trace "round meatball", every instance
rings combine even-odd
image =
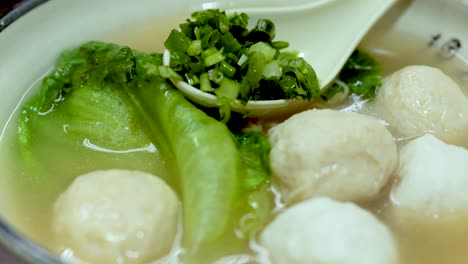
[[[399,259],[397,249],[391,234],[387,227],[376,219],[372,214],[351,203],[334,201],[328,198],[315,198],[295,205],[281,213],[264,230],[260,236],[260,242],[269,252],[273,264],[326,264],[330,263],[351,264],[397,264]]]
[[[342,112],[331,110],[309,110],[293,116],[284,122],[272,128],[269,132],[269,139],[272,145],[270,157],[271,167],[275,180],[279,182],[279,189],[286,203],[295,202],[317,196],[327,196],[340,200],[361,201],[368,200],[376,196],[389,179],[397,164],[397,148],[392,136],[383,125],[371,117],[355,113]]]
[[[158,258],[169,251],[172,246],[177,231],[178,221],[179,202],[173,190],[161,179],[150,174],[136,171],[114,170],[92,172],[78,177],[58,199],[54,206],[53,230],[58,244],[71,250],[77,258],[95,263],[144,263]]]
[[[430,133],[447,143],[464,146],[468,146],[468,103],[468,99],[454,81],[440,70],[429,66],[408,66],[394,73],[385,79],[374,102],[371,106],[379,117],[388,122],[390,131],[400,138],[415,137]]]
[[[468,194],[467,190],[468,182],[468,150],[461,147],[446,144],[438,139],[431,135],[426,135],[412,141],[402,148],[400,152],[400,165],[397,174],[398,175],[397,182],[391,192],[391,199],[396,206],[427,216],[435,216],[452,215],[456,213],[468,213]]]

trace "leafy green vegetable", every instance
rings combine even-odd
[[[355,50],[342,69],[335,83],[324,92],[324,96],[329,100],[339,93],[345,92],[346,88],[350,90],[348,92],[361,96],[365,99],[373,99],[376,97],[378,89],[382,83],[382,77],[380,65],[377,61],[368,54],[360,50]]]
[[[269,220],[273,206],[270,192],[267,188],[266,184],[270,178],[269,159],[270,145],[268,139],[259,131],[242,132],[231,137],[228,128],[222,123],[211,118],[188,102],[178,91],[166,83],[154,85],[137,87],[128,92],[134,95],[133,100],[145,117],[150,119],[145,123],[152,125],[152,130],[166,134],[165,148],[171,152],[177,165],[183,195],[184,213],[184,223],[185,227],[184,242],[193,249],[189,253],[189,257],[192,261],[201,258],[205,258],[209,255],[215,256],[220,254],[216,249],[222,241],[234,239],[228,230],[233,231],[238,224],[243,235],[241,239],[246,240],[250,239],[250,234],[256,231]],[[241,219],[248,215],[249,222],[244,222],[232,215],[235,207]],[[173,115],[167,115],[167,108]]]
[[[25,105],[19,118],[18,129],[19,144],[28,167],[35,170],[41,170],[41,161],[35,146],[46,136],[50,143],[66,138],[70,141],[81,143],[85,140],[101,147],[114,150],[123,150],[143,147],[151,142],[144,132],[136,110],[130,107],[131,103],[121,88],[130,79],[134,77],[131,58],[129,54],[133,52],[128,48],[123,48],[101,43],[93,42],[76,49],[64,52],[60,58],[57,68],[44,78],[39,92]],[[145,55],[141,54],[139,59],[151,65],[156,65],[162,60],[152,55]],[[124,72],[130,72],[127,76]]]
[[[209,255],[218,256],[227,253],[220,250],[214,250],[222,245],[221,241],[236,241],[244,246],[251,232],[266,222],[270,211],[265,211],[271,201],[270,193],[265,184],[269,177],[268,163],[269,143],[261,133],[249,133],[235,138],[225,125],[210,117],[187,101],[164,77],[172,74],[169,68],[163,67],[161,54],[147,54],[135,51],[129,48],[101,42],[90,42],[78,48],[63,53],[55,70],[45,78],[38,94],[24,106],[19,122],[18,136],[25,156],[29,161],[37,159],[37,153],[30,151],[36,132],[44,125],[43,121],[50,116],[51,123],[57,117],[75,134],[77,139],[90,138],[98,144],[111,148],[124,147],[128,144],[138,144],[150,141],[156,145],[165,158],[173,179],[168,179],[180,192],[183,202],[184,243],[190,262],[197,263],[201,256]],[[240,226],[246,232],[244,237],[237,237],[234,231],[245,213],[254,221]],[[262,210],[252,207],[248,203],[265,204]],[[231,93],[231,88],[227,87],[227,94]],[[51,138],[60,136],[51,133]]]
[[[127,49],[114,49],[110,44],[89,43],[80,48],[64,52],[60,58],[57,65],[42,82],[40,88],[28,102],[21,109],[17,126],[18,169],[13,183],[19,195],[29,198],[18,200],[25,205],[17,208],[26,214],[37,216],[37,221],[45,223],[49,221],[49,210],[59,194],[69,185],[77,175],[100,169],[117,169],[140,170],[154,173],[167,180],[169,175],[164,158],[159,155],[145,130],[145,126],[139,119],[139,115],[123,90],[118,89],[122,79],[117,70],[125,65]],[[145,56],[151,65],[160,60],[152,56]]]
[[[243,199],[239,202],[241,210],[243,213],[238,229],[240,236],[248,239],[251,235],[261,230],[265,224],[272,218],[274,205],[269,185],[271,176],[269,162],[269,157],[271,146],[268,140],[262,131],[253,129],[245,129],[235,134],[236,141],[241,157],[241,162],[246,171],[241,180],[241,191]]]
[[[241,155],[241,160],[243,165],[247,170],[247,174],[243,177],[242,182],[243,189],[249,191],[257,189],[270,179],[269,155],[271,148],[271,146],[268,140],[261,131],[249,131],[236,134],[237,145]]]
[[[283,41],[274,42],[275,32],[275,26],[273,22],[267,19],[260,19],[252,30],[247,29],[249,16],[245,13],[229,15],[216,9],[210,9],[192,13],[192,19],[180,25],[181,31],[173,30],[165,42],[165,46],[171,53],[170,67],[174,69],[186,81],[203,91],[216,94],[219,98],[226,95],[223,83],[229,83],[231,87],[236,87],[234,92],[230,91],[227,97],[232,100],[240,99],[244,102],[251,100],[268,100],[292,98],[299,98],[308,99],[320,97],[320,91],[317,77],[312,67],[302,59],[288,53],[283,53],[279,50],[288,47],[288,43]],[[209,82],[192,82],[193,76],[206,81],[205,75],[208,71],[210,78]],[[216,92],[221,89],[224,92]]]
[[[170,153],[176,166],[182,191],[184,223],[184,243],[195,252],[201,248],[205,248],[221,240],[227,231],[232,228],[233,210],[234,204],[238,198],[240,178],[243,172],[239,153],[227,127],[222,123],[217,121],[192,105],[176,90],[165,82],[161,81],[155,83],[127,88],[128,92],[153,132],[164,134],[165,153]]]

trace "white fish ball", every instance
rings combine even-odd
[[[297,204],[279,214],[264,230],[260,236],[260,242],[269,252],[273,264],[326,264],[330,263],[351,264],[398,264],[399,255],[391,233],[386,226],[370,213],[349,202],[340,202],[327,198],[315,198]]]
[[[400,150],[400,165],[397,174],[397,182],[391,192],[391,199],[396,206],[427,216],[436,216],[451,215],[459,213],[468,214],[468,150],[461,147],[446,144],[440,140],[429,134],[411,141]]]
[[[383,86],[381,87],[375,100],[371,105],[377,115],[389,123],[389,130],[397,136],[405,138],[410,137],[417,137],[425,134],[430,133],[449,144],[464,146],[468,146],[468,99],[463,93],[457,83],[439,69],[427,66],[421,66],[409,66],[395,72],[384,80]]]
[[[272,145],[270,160],[272,170],[275,180],[279,182],[279,188],[286,202],[289,203],[303,200],[317,196],[328,196],[339,200],[360,201],[373,199],[388,181],[397,164],[397,148],[392,136],[379,121],[369,116],[356,113],[349,113],[330,110],[309,110],[295,115],[284,122],[272,128],[269,132],[269,139]]]
[[[77,177],[64,193],[60,195],[54,206],[53,230],[58,244],[72,251],[77,258],[94,263],[144,263],[158,258],[167,253],[172,246],[177,232],[178,220],[179,202],[174,192],[163,180],[150,174],[137,171],[115,170],[107,170],[105,171],[96,171]]]

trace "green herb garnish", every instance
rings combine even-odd
[[[193,13],[192,18],[180,25],[180,31],[174,29],[165,42],[165,46],[171,53],[170,67],[176,71],[185,81],[203,91],[233,100],[238,98],[244,102],[251,100],[268,100],[298,98],[307,99],[315,98],[321,95],[318,80],[314,69],[303,59],[288,53],[282,53],[281,50],[288,47],[289,43],[282,41],[273,41],[275,34],[275,26],[273,22],[267,19],[259,19],[253,29],[248,29],[248,15],[244,13],[229,15],[216,9],[210,9]]]
[[[372,100],[376,97],[378,89],[382,83],[382,77],[381,68],[378,62],[368,54],[360,50],[355,50],[349,59],[348,59],[334,83],[324,92],[325,98],[330,99],[339,93],[346,92],[360,96],[364,99]]]

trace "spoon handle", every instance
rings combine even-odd
[[[190,0],[190,7],[191,11],[195,11],[203,9],[217,8],[225,10],[235,10],[241,12],[255,11],[257,9],[263,9],[267,8],[271,12],[280,12],[309,9],[317,7],[327,3],[335,1],[336,0],[290,0],[286,1],[282,0],[259,0],[255,1],[249,0],[223,0],[214,1],[204,0]]]

